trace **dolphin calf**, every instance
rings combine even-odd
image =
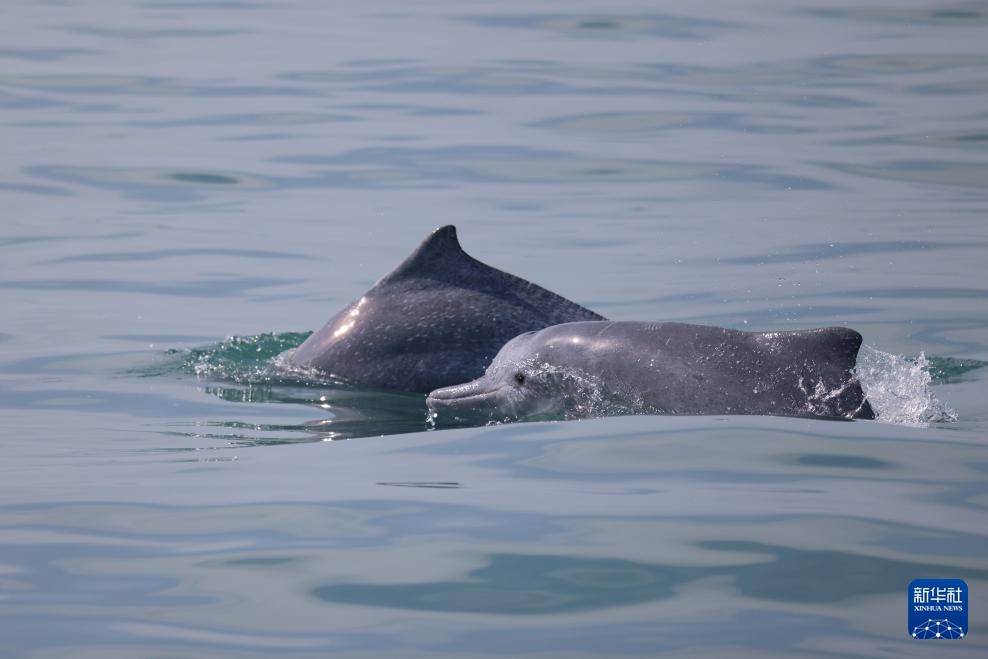
[[[295,365],[313,367],[352,382],[376,388],[426,393],[435,389],[480,377],[501,346],[521,333],[571,321],[603,320],[602,316],[530,282],[484,264],[464,253],[458,241],[455,227],[448,225],[435,230],[416,250],[361,297],[340,311],[300,346],[290,358]]]
[[[749,332],[691,324],[599,321],[566,323],[519,335],[501,349],[482,377],[468,383],[432,391],[426,400],[437,421],[502,421],[539,418],[582,418],[623,414],[749,414],[873,419],[874,414],[854,374],[856,356],[862,341],[860,333],[841,327],[781,332]]]

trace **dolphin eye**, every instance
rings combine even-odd
[[[521,372],[517,372],[514,377],[515,381],[520,385],[520,384],[524,384],[525,380],[525,375]]]

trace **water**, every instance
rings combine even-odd
[[[0,411],[0,655],[41,657],[226,656],[717,656],[930,655],[929,643],[907,637],[904,592],[912,578],[959,577],[971,586],[971,633],[950,647],[956,656],[985,656],[988,627],[986,404],[988,194],[988,8],[984,4],[682,3],[447,3],[155,2],[7,3],[0,26]],[[380,394],[283,370],[271,362],[395,265],[433,228],[454,222],[467,252],[616,319],[702,322],[756,331],[847,324],[866,336],[862,363],[895,424],[745,417],[631,417],[429,431],[421,398]]]

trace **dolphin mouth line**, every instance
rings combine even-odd
[[[494,389],[478,393],[461,396],[444,397],[434,395],[435,391],[427,396],[427,404],[430,405],[437,402],[441,405],[455,405],[468,404],[471,402],[485,400],[489,399],[493,396],[510,386],[505,384]]]

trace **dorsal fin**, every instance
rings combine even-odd
[[[463,251],[458,241],[457,232],[454,225],[446,225],[436,229],[427,237],[423,241],[410,257],[413,258],[417,255],[436,251],[445,252],[449,250],[456,250]]]
[[[858,350],[862,344],[862,336],[854,330],[844,327],[827,327],[814,329],[780,332],[755,333],[756,341],[766,346],[772,353],[785,356],[794,363],[812,365],[814,371],[829,367],[847,372],[855,367]]]
[[[403,261],[380,281],[391,280],[410,275],[418,275],[433,270],[436,266],[452,256],[471,259],[462,249],[459,243],[455,226],[451,225],[446,225],[436,229]]]
[[[857,354],[863,341],[861,334],[854,330],[844,327],[827,327],[815,331],[814,338],[818,341],[822,356],[828,357],[831,362],[849,370],[855,367]]]
[[[820,373],[825,373],[826,366],[835,367],[839,370],[836,382],[829,385],[840,384],[827,396],[833,400],[822,400],[829,414],[837,417],[867,419],[875,419],[875,413],[867,399],[858,379],[854,376],[858,352],[862,344],[862,336],[857,331],[843,327],[830,327],[817,330],[812,335],[817,346],[806,351],[810,355],[816,357],[816,367]]]
[[[815,329],[760,334],[761,340],[775,345],[777,349],[781,349],[795,362],[815,364],[817,368],[828,365],[848,371],[854,367],[858,351],[862,343],[862,337],[857,331],[843,327],[827,327]]]

